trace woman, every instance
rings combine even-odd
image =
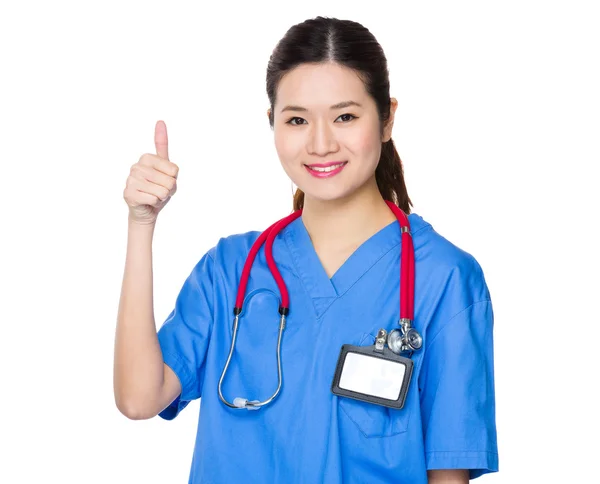
[[[117,328],[115,354],[115,400],[120,411],[131,419],[174,418],[190,401],[201,397],[201,414],[189,483],[461,483],[498,469],[493,364],[493,313],[490,295],[480,266],[472,256],[443,238],[420,216],[411,212],[401,162],[390,135],[398,102],[390,98],[386,57],[369,30],[355,22],[319,17],[293,26],[275,48],[267,69],[268,116],[283,169],[297,186],[292,208],[303,211],[273,239],[272,253],[290,296],[290,308],[280,348],[284,384],[275,399],[257,411],[229,407],[219,396],[230,403],[237,396],[267,400],[277,386],[280,290],[268,268],[264,247],[258,252],[244,293],[239,331],[225,379],[223,375],[233,338],[232,315],[244,263],[260,232],[233,235],[222,239],[202,257],[184,283],[174,309],[157,333],[153,316],[151,241],[157,215],[175,192],[178,167],[169,160],[166,127],[158,121],[155,134],[157,155],[145,154],[132,168],[124,195],[130,209],[128,251]],[[420,332],[423,346],[409,356],[415,365],[403,408],[397,409],[333,394],[332,383],[341,345],[373,346],[378,330],[398,328],[400,287],[400,254],[405,248],[396,214],[385,201],[392,201],[408,216],[415,260],[414,328]],[[244,399],[234,403],[244,408]]]

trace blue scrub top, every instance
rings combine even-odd
[[[399,224],[394,221],[363,243],[330,279],[323,268],[300,216],[276,237],[272,253],[290,294],[290,310],[281,345],[283,384],[279,397],[260,410],[230,409],[219,400],[217,386],[230,348],[234,307],[240,275],[249,250],[260,233],[255,231],[223,238],[195,265],[177,297],[175,307],[157,333],[165,363],[178,375],[183,393],[159,415],[166,420],[174,419],[190,401],[202,397],[189,483],[313,483],[427,484],[427,469],[469,469],[471,479],[498,470],[493,357],[493,308],[482,269],[473,256],[449,242],[418,214],[412,212],[409,217],[415,251],[415,280],[414,327],[423,335],[423,347],[412,355],[415,366],[404,409],[397,410],[333,395],[330,388],[342,344],[372,345],[380,327],[389,331],[398,327],[401,242]],[[263,245],[256,258],[247,287],[235,350],[222,390],[231,403],[236,396],[265,401],[276,390],[279,290],[267,266]]]

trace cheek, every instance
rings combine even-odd
[[[291,137],[282,135],[284,134],[276,131],[274,137],[274,142],[277,153],[279,158],[281,162],[284,166],[289,164],[293,162],[296,156],[297,150],[296,144]]]
[[[351,144],[353,153],[367,162],[371,161],[376,164],[379,159],[379,157],[381,146],[381,142],[377,132],[361,132],[352,137]],[[369,159],[374,157],[377,159],[371,160]]]

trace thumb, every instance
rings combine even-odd
[[[159,120],[156,124],[155,129],[155,134],[154,138],[156,150],[156,154],[161,158],[169,160],[168,149],[168,141],[166,125],[163,120]]]

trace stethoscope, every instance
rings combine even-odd
[[[286,322],[286,318],[289,313],[289,297],[287,288],[273,258],[272,247],[276,236],[284,228],[302,215],[302,208],[273,224],[260,235],[253,245],[245,262],[241,276],[234,309],[233,334],[229,353],[219,381],[218,390],[220,400],[229,407],[236,409],[245,408],[249,410],[257,410],[273,401],[280,392],[282,384],[281,351],[281,341]],[[264,401],[252,400],[237,396],[232,403],[226,400],[222,393],[222,384],[228,369],[235,347],[238,332],[239,320],[250,272],[256,256],[266,239],[265,253],[268,266],[278,286],[281,296],[281,303],[279,307],[279,328],[277,344],[277,355],[278,385],[273,395]],[[414,248],[408,219],[405,213],[396,205],[389,201],[385,201],[396,216],[401,229],[401,247],[408,250],[401,250],[400,309],[399,329],[395,329],[386,334],[384,330],[380,330],[378,334],[378,346],[385,337],[389,348],[396,354],[400,354],[417,350],[422,347],[422,337],[412,326],[414,310]]]

